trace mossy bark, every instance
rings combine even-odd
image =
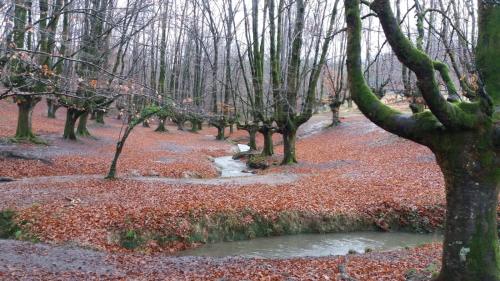
[[[218,126],[216,127],[217,129],[217,133],[216,140],[225,140],[225,127],[223,126]]]
[[[284,152],[283,161],[282,159],[281,165],[286,165],[293,164],[297,163],[296,156],[296,130],[292,129],[290,129],[283,132]]]
[[[90,113],[89,115],[89,111],[85,111],[79,118],[79,120],[76,132],[77,135],[86,137],[87,136],[91,136],[91,135],[87,128],[87,123]]]
[[[258,129],[250,129],[248,130],[249,136],[249,141],[248,146],[249,146],[251,150],[257,150],[256,138],[257,130]]]
[[[50,99],[47,99],[47,117],[53,119],[57,118],[56,117],[56,112],[59,107],[54,100]]]
[[[429,147],[434,153],[445,178],[447,209],[442,261],[442,268],[437,281],[500,280],[500,258],[496,216],[500,178],[500,168],[498,156],[500,152],[500,127],[495,118],[493,111],[498,106],[496,98],[500,93],[494,85],[499,82],[497,77],[494,81],[484,80],[488,94],[479,89],[479,100],[474,102],[448,102],[441,94],[434,75],[437,69],[443,77],[446,70],[435,63],[424,53],[414,47],[401,31],[398,22],[394,19],[389,0],[374,0],[371,5],[371,9],[376,12],[389,43],[401,62],[416,73],[419,89],[430,110],[408,116],[382,104],[371,92],[363,78],[360,58],[361,42],[361,23],[358,0],[345,1],[348,32],[348,54],[347,65],[350,89],[354,100],[365,116],[385,130]],[[478,58],[483,58],[483,50],[489,54],[488,60],[479,60],[479,70],[485,77],[497,73],[498,68],[491,68],[487,61],[499,61],[491,59],[500,55],[498,45],[492,46],[491,42],[498,42],[498,29],[500,25],[500,6],[479,0],[480,23],[479,28],[480,39],[476,50]],[[447,88],[449,94],[453,96],[455,87],[450,84]]]
[[[96,113],[96,123],[101,124],[105,124],[104,118],[105,112],[101,110],[98,110]]]
[[[166,121],[166,118],[161,118],[159,121],[158,127],[155,130],[155,132],[166,132],[168,131],[165,125]]]
[[[496,156],[492,149],[491,135],[472,132],[439,136],[439,142],[434,150],[440,167],[445,177],[447,210],[441,271],[437,280],[441,281],[492,280],[500,280],[500,257],[496,216],[498,200],[500,171],[496,162]]]
[[[76,109],[68,108],[67,111],[65,124],[63,136],[64,139],[72,140],[76,140],[75,127],[76,122],[79,117],[79,116],[83,114],[83,112]]]
[[[29,97],[23,97],[16,100],[18,107],[18,116],[16,132],[15,138],[19,140],[28,140],[30,141],[36,138],[32,130],[32,112],[35,105],[37,101],[33,100],[33,98]]]
[[[262,151],[262,155],[265,156],[272,156],[274,153],[274,146],[273,139],[272,137],[274,132],[273,129],[268,126],[264,126],[260,129],[260,133],[263,135],[264,141],[264,145]]]
[[[198,120],[194,120],[194,119],[190,121],[191,123],[191,132],[197,132],[201,130],[202,128],[202,122]]]

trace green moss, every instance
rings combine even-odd
[[[120,241],[119,241],[121,246],[127,249],[135,249],[142,245],[145,241],[145,240],[136,230],[130,229],[120,233]]]
[[[497,231],[498,231],[496,227],[491,227],[496,220],[496,210],[490,212],[484,220],[478,219],[476,227],[477,231],[473,236],[469,246],[470,246],[470,250],[466,256],[467,262],[467,266],[471,271],[476,273],[478,280],[500,280],[500,251]],[[486,232],[484,230],[484,221],[489,222]],[[491,250],[493,250],[495,257],[490,257]],[[497,261],[492,267],[491,261]]]
[[[7,209],[8,210],[4,210],[0,211],[0,238],[5,239],[12,238],[16,238],[16,239],[20,237],[22,232],[20,227],[14,220],[15,216],[15,212]]]

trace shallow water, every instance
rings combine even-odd
[[[232,156],[222,156],[224,157],[219,157],[214,159],[214,162],[217,167],[221,173],[221,177],[234,177],[249,176],[254,175],[251,173],[246,173],[242,171],[247,169],[247,168],[245,163],[238,160],[236,160],[232,159]]]
[[[396,232],[354,232],[352,233],[316,234],[305,234],[274,237],[253,239],[253,240],[208,244],[202,247],[181,252],[180,255],[185,256],[211,256],[216,257],[233,256],[237,256],[259,258],[282,258],[305,257],[319,257],[333,255],[346,255],[351,249],[362,254],[368,248],[375,251],[383,251],[392,250],[407,247],[417,246],[422,244],[442,241],[442,236],[437,234],[420,234]]]

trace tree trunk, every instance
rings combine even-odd
[[[272,140],[273,133],[272,129],[268,128],[264,128],[260,130],[263,135],[264,139],[264,144],[262,152],[263,157],[264,156],[272,156],[274,153],[274,149],[273,138]]]
[[[80,136],[91,136],[91,135],[87,128],[87,121],[89,116],[89,112],[87,111],[86,111],[79,117],[79,121],[77,129],[76,134]]]
[[[248,146],[249,146],[251,150],[257,150],[256,138],[257,130],[258,129],[251,127],[253,128],[248,128],[249,137],[249,141]]]
[[[77,110],[69,108],[67,110],[65,125],[63,136],[64,139],[75,140],[76,140],[75,127],[75,125],[79,115]]]
[[[164,118],[159,120],[159,124],[157,128],[156,127],[155,132],[166,132],[168,131],[165,126],[166,118]]]
[[[55,101],[51,99],[47,99],[47,117],[50,118],[55,119],[56,117],[56,112],[59,107],[60,106],[57,106]]]
[[[336,103],[332,103],[329,105],[332,113],[332,123],[330,126],[330,127],[334,127],[340,124],[340,105]]]
[[[105,124],[104,119],[105,112],[101,110],[98,110],[96,113],[96,123],[101,124]]]
[[[281,165],[287,165],[297,163],[295,151],[296,139],[296,130],[292,130],[288,129],[283,132],[284,150],[284,157],[282,162]]]
[[[34,106],[37,103],[32,101],[32,98],[28,97],[26,98],[22,98],[17,100],[18,110],[18,117],[16,133],[15,138],[21,140],[32,140],[36,138],[32,131],[32,113]]]
[[[191,120],[191,132],[197,132],[202,129],[201,121],[195,120]]]
[[[115,179],[116,177],[116,172],[117,162],[121,153],[126,140],[128,137],[134,126],[129,125],[125,131],[125,132],[121,140],[117,142],[115,154],[111,164],[110,169],[107,176],[106,175],[106,179]]]
[[[500,258],[497,227],[498,183],[498,168],[494,162],[495,157],[491,150],[477,151],[485,147],[484,140],[491,138],[482,137],[479,142],[470,141],[466,144],[436,154],[437,159],[445,178],[446,190],[447,212],[441,271],[437,281],[500,280]],[[455,136],[464,142],[465,136]]]
[[[217,126],[217,131],[218,131],[217,133],[216,140],[224,140],[225,138],[225,127],[223,126]]]

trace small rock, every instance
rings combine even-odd
[[[237,144],[238,148],[238,151],[241,152],[247,152],[251,150],[250,146],[243,144]]]

